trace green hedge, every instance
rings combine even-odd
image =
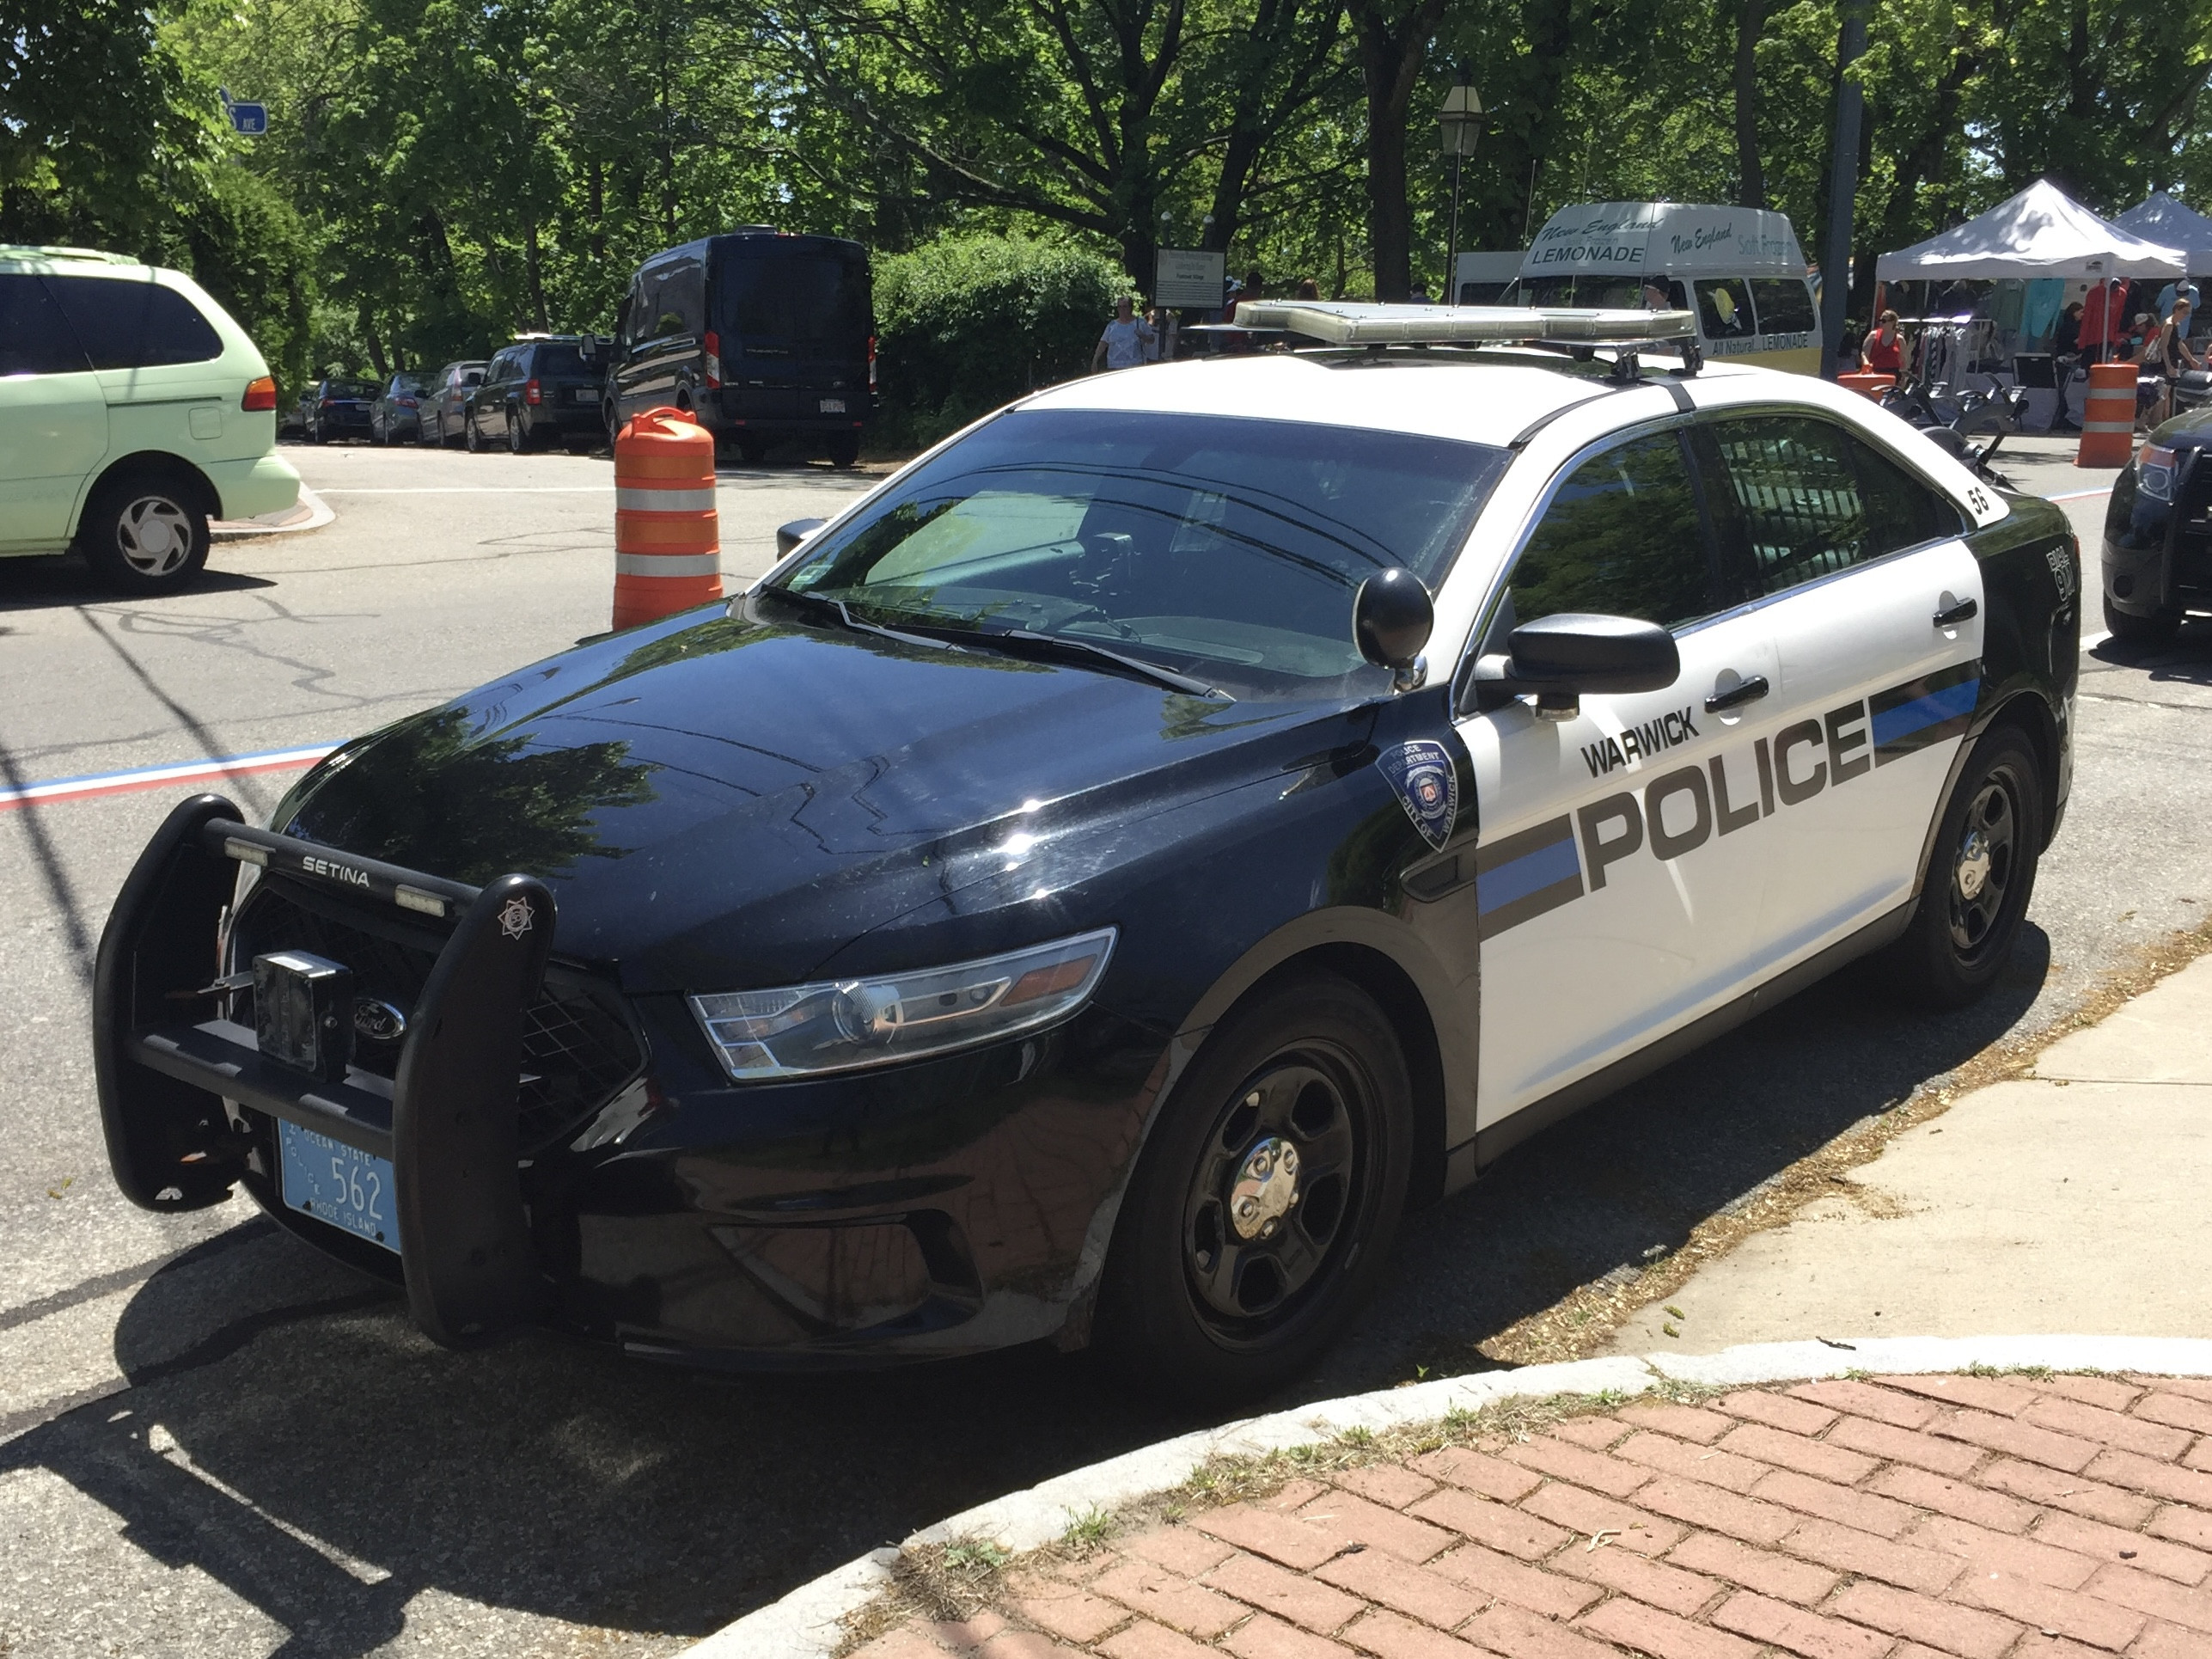
[[[924,446],[1014,397],[1085,371],[1115,299],[1131,288],[1117,260],[1077,247],[1014,237],[969,236],[941,240],[906,254],[881,257],[874,266],[874,296],[879,336],[880,420],[873,440],[883,448]]]

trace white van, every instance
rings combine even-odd
[[[1705,355],[1815,375],[1822,369],[1822,340],[1815,293],[1793,227],[1786,215],[1769,211],[1723,205],[1662,203],[1602,203],[1564,207],[1548,221],[1523,259],[1512,303],[1541,307],[1678,309],[1695,312]]]
[[[1517,250],[1502,251],[1474,251],[1459,253],[1456,261],[1453,303],[1461,305],[1496,305],[1519,276],[1524,254]]]

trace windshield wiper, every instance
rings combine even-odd
[[[1191,676],[1122,653],[1090,641],[1062,634],[1046,634],[1027,629],[1019,628],[1005,630],[975,630],[983,640],[990,641],[1011,641],[1109,663],[1147,678],[1164,687],[1201,698],[1227,702],[1236,701],[1227,693]]]
[[[834,613],[849,630],[938,650],[963,652],[966,647],[951,640],[923,634],[907,632],[863,621],[853,615],[846,601],[785,587],[768,590],[783,597]]]

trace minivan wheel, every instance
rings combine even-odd
[[[206,564],[211,540],[209,517],[190,493],[160,474],[139,474],[109,481],[97,490],[81,518],[76,542],[94,574],[106,585],[122,593],[143,596],[172,591],[190,583]]]
[[[1099,1292],[1094,1339],[1103,1357],[1142,1387],[1209,1405],[1265,1393],[1310,1367],[1359,1310],[1387,1256],[1405,1199],[1413,1152],[1409,1073],[1390,1024],[1365,991],[1337,976],[1316,972],[1258,992],[1217,1026],[1160,1112],[1121,1205]]]
[[[828,456],[833,466],[840,468],[850,468],[857,463],[859,452],[859,438],[858,433],[839,433],[831,435],[827,446]]]
[[[2001,725],[1978,742],[1946,800],[1919,900],[1906,932],[1886,952],[1895,989],[1910,1003],[1938,1011],[1963,1007],[1983,995],[2004,971],[2032,891],[2044,836],[2041,764],[2027,737],[2014,726]]]

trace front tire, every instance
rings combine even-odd
[[[2042,765],[2028,738],[2016,727],[2003,725],[1990,731],[1977,743],[1946,804],[1918,903],[1906,932],[1886,953],[1897,992],[1914,1005],[1940,1012],[1965,1007],[1985,995],[2006,968],[2032,893],[2045,832]]]
[[[1096,1335],[1102,1355],[1140,1387],[1213,1405],[1268,1392],[1311,1367],[1359,1310],[1387,1256],[1404,1203],[1411,1166],[1413,1124],[1410,1078],[1393,1028],[1370,996],[1347,980],[1316,972],[1256,993],[1216,1028],[1161,1111],[1123,1201],[1100,1289]]]
[[[2177,637],[2183,618],[2179,612],[2160,611],[2146,617],[2132,615],[2116,607],[2108,594],[2103,600],[2103,615],[2105,627],[2112,637],[2126,644],[2152,646],[2169,644]]]
[[[205,565],[211,540],[208,514],[190,493],[163,475],[139,474],[113,480],[102,485],[88,504],[80,523],[76,542],[94,574],[103,585],[122,594],[142,597],[168,593],[191,584]]]

